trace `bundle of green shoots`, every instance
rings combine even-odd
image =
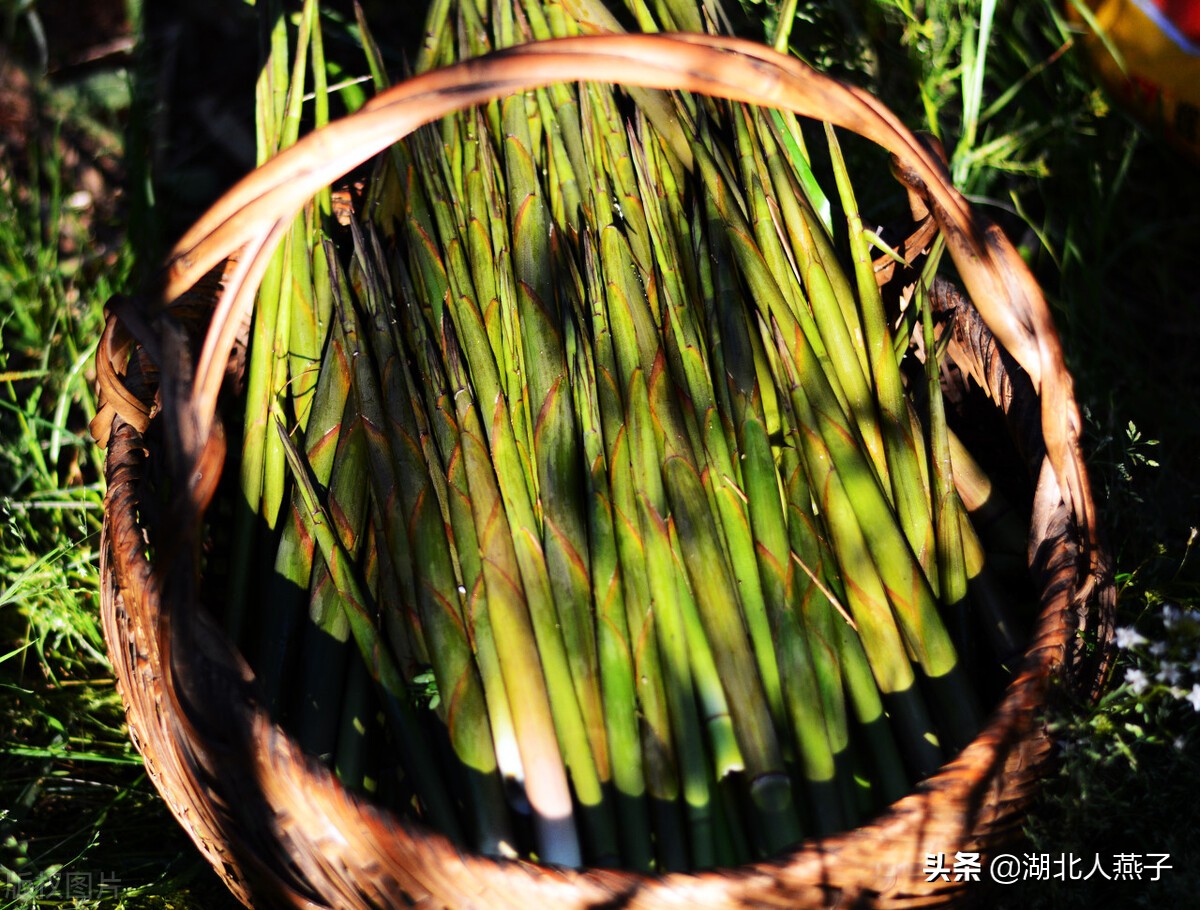
[[[985,482],[945,424],[932,319],[919,291],[902,330],[890,328],[872,266],[874,235],[863,227],[834,133],[826,131],[852,270],[844,272],[832,238],[832,205],[817,186],[796,118],[696,96],[578,84],[529,91],[447,118],[392,149],[371,173],[364,206],[335,225],[328,192],[315,198],[293,226],[262,284],[252,335],[240,471],[245,506],[234,539],[229,624],[247,649],[278,717],[349,786],[417,816],[465,847],[567,865],[613,865],[659,871],[733,865],[856,825],[936,769],[979,731],[982,697],[958,654],[980,636],[997,656],[1015,651],[1007,605],[988,590],[984,551],[958,491]],[[621,28],[598,0],[434,0],[418,70],[535,39]],[[329,74],[315,1],[301,14],[293,62],[283,18],[274,23],[258,101],[263,157],[296,140],[308,70],[317,126],[328,120]],[[630,1],[627,13],[640,29],[704,30],[712,20],[693,0]],[[906,393],[900,367],[915,325],[928,357],[921,395]],[[378,86],[385,82],[380,56],[361,18],[356,27]]]

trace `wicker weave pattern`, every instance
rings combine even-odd
[[[954,882],[922,888],[925,853],[994,850],[1016,833],[1023,809],[1047,766],[1050,744],[1039,726],[1038,709],[1046,703],[1048,686],[1066,665],[1082,666],[1075,631],[1082,619],[1078,595],[1079,549],[1051,472],[1044,474],[1037,502],[1056,504],[1035,517],[1031,547],[1044,608],[1026,662],[984,731],[958,758],[871,824],[780,859],[722,874],[674,875],[655,880],[623,873],[560,871],[460,854],[442,838],[396,819],[346,793],[323,767],[306,759],[256,700],[251,670],[194,603],[190,623],[166,623],[161,587],[164,574],[146,559],[138,507],[145,479],[147,438],[118,417],[109,448],[103,615],[108,642],[138,748],[146,757],[149,772],[175,812],[238,896],[297,906],[361,907],[429,901],[431,906],[496,908],[559,907],[817,907],[839,896],[851,906],[907,907],[954,897]],[[130,370],[125,387],[145,402],[153,399],[153,375]]]
[[[193,366],[205,342],[206,322],[221,283],[212,275],[206,283],[158,314],[111,315],[100,349],[101,417],[93,431],[108,444],[106,517],[102,550],[102,612],[106,638],[136,745],[171,809],[239,899],[248,905],[346,908],[412,905],[454,908],[794,908],[828,906],[911,907],[940,905],[965,896],[961,882],[926,882],[922,871],[926,853],[980,852],[985,858],[1016,836],[1028,801],[1049,765],[1051,745],[1038,717],[1058,683],[1091,692],[1101,676],[1112,619],[1113,590],[1096,532],[1086,475],[1070,426],[1054,428],[1059,438],[1048,444],[1046,396],[1068,395],[1059,420],[1071,420],[1070,379],[1047,371],[1062,370],[1057,337],[1038,320],[1015,319],[1033,333],[1037,373],[1017,375],[973,307],[954,307],[952,355],[963,372],[976,378],[1011,419],[1012,428],[1039,479],[1030,528],[1030,563],[1042,610],[1023,664],[982,733],[951,763],[869,824],[763,863],[717,872],[649,877],[624,872],[561,870],[461,853],[443,838],[352,796],[272,722],[259,699],[252,671],[204,610],[199,591],[201,521],[225,459],[220,423],[192,415]],[[154,506],[164,485],[175,491],[169,516],[159,517]],[[1023,286],[1026,276],[993,275],[991,287]],[[1090,653],[1081,646],[1081,630],[1101,646]],[[236,284],[241,272],[232,265],[223,278]],[[1076,485],[1070,494],[1059,487],[1062,476]]]

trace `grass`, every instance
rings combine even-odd
[[[90,367],[107,297],[128,285],[133,259],[115,193],[119,181],[125,115],[130,105],[128,73],[117,64],[72,68],[71,61],[48,57],[57,74],[39,73],[34,35],[44,25],[50,55],[62,50],[53,20],[4,4],[0,59],[5,61],[0,116],[0,340],[0,719],[0,906],[51,906],[77,899],[80,906],[218,906],[186,896],[201,882],[217,900],[222,896],[149,782],[124,726],[124,712],[108,668],[98,617],[98,545],[102,514],[101,459],[85,432],[95,409]]]
[[[205,117],[249,123],[253,57],[186,93],[167,93],[161,30],[148,50],[156,93],[130,81],[129,59],[119,56],[84,65],[60,51],[63,28],[49,3],[0,2],[0,60],[22,68],[0,70],[0,653],[0,905],[78,907],[216,907],[228,900],[150,786],[128,739],[98,630],[99,456],[85,436],[92,409],[90,351],[100,330],[102,302],[153,267],[143,237],[177,231],[247,162],[236,140],[200,149]],[[1194,240],[1200,227],[1200,173],[1109,102],[1094,83],[1057,4],[995,3],[988,53],[977,52],[985,3],[801,0],[790,42],[803,57],[878,93],[911,125],[928,127],[946,143],[960,184],[1021,243],[1053,303],[1087,423],[1090,459],[1122,591],[1121,623],[1185,649],[1179,632],[1162,627],[1162,605],[1200,609],[1200,564],[1193,550],[1200,499],[1195,453],[1200,442],[1199,370],[1193,353],[1200,338],[1200,298],[1192,272]],[[1063,762],[1029,819],[1027,853],[1080,856],[1171,853],[1163,882],[1035,881],[995,890],[996,906],[1184,905],[1197,888],[1197,711],[1159,685],[1137,694],[1126,671],[1160,672],[1163,656],[1123,652],[1106,700],[1048,718],[1066,733]],[[897,203],[890,176],[881,168],[856,187],[863,210],[886,222]],[[185,36],[211,41],[222,17],[199,16],[171,48],[180,58],[203,52]],[[748,3],[740,26],[749,34],[777,8]],[[157,207],[146,206],[146,160],[156,160]],[[864,149],[844,139],[847,155],[862,161]],[[161,147],[147,143],[153,127],[167,140]],[[116,199],[123,161],[128,189]],[[224,12],[234,22],[241,11],[232,2]]]

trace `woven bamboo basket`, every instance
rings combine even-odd
[[[939,161],[874,100],[753,43],[728,39],[679,36],[592,36],[528,45],[413,79],[376,99],[357,114],[307,138],[239,184],[185,236],[171,256],[158,299],[112,304],[96,362],[102,407],[92,430],[107,452],[107,494],[101,562],[103,627],[133,738],[163,799],[231,890],[246,906],[511,908],[924,907],[969,900],[980,885],[926,876],[927,854],[979,853],[983,863],[1013,841],[1053,752],[1042,714],[1057,692],[1094,696],[1105,673],[1114,591],[1079,445],[1080,419],[1057,335],[1038,287],[1007,240],[951,188]],[[355,797],[269,718],[250,668],[203,604],[204,516],[216,491],[226,453],[218,407],[235,406],[241,342],[260,272],[282,231],[313,192],[415,128],[460,107],[552,81],[589,79],[698,92],[782,108],[852,129],[891,150],[901,182],[929,213],[922,231],[942,231],[967,293],[935,295],[949,314],[950,355],[1002,412],[1037,485],[1029,521],[1028,564],[1041,606],[1026,652],[980,735],[957,757],[869,823],[842,835],[810,841],[770,861],[714,872],[649,876],[618,871],[561,869],[464,853],[440,835]]]

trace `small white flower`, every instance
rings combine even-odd
[[[1180,608],[1174,605],[1168,604],[1163,604],[1161,614],[1164,627],[1170,629],[1174,626],[1182,614]]]
[[[1136,696],[1143,693],[1149,685],[1149,680],[1143,670],[1135,668],[1126,669],[1125,678],[1125,682]]]
[[[1164,662],[1155,676],[1156,681],[1172,686],[1176,685],[1180,681],[1182,674],[1179,664],[1172,662]]]
[[[1115,631],[1115,641],[1118,648],[1125,649],[1130,649],[1147,643],[1147,639],[1132,627],[1118,627]]]
[[[1149,653],[1154,656],[1161,656],[1166,653],[1168,646],[1165,641],[1154,641],[1149,647]]]
[[[1200,684],[1194,684],[1190,692],[1184,698],[1191,703],[1195,711],[1200,712]]]
[[[63,201],[63,205],[70,210],[77,211],[81,211],[87,208],[92,204],[93,200],[92,194],[85,190],[78,190],[70,195]]]

